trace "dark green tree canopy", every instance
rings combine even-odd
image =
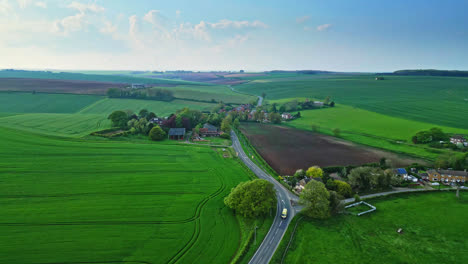
[[[257,179],[255,180],[241,183],[231,190],[231,193],[224,199],[224,203],[229,207],[245,217],[255,217],[266,214],[276,206],[277,201],[273,184],[263,179]]]
[[[115,127],[125,128],[127,125],[128,120],[128,116],[126,112],[118,110],[119,111],[115,111],[109,115],[108,119],[110,119],[112,123],[112,126]]]
[[[315,180],[311,180],[310,182],[305,185],[305,187],[300,196],[300,203],[305,206],[304,211],[306,215],[313,218],[322,219],[329,217],[330,213],[330,207],[329,209],[330,204],[329,197],[330,199],[330,194],[323,183]]]

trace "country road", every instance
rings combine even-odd
[[[296,213],[295,207],[291,206],[290,200],[298,200],[297,196],[291,193],[283,186],[279,183],[270,175],[265,172],[249,159],[242,148],[235,132],[231,130],[231,136],[234,150],[238,153],[238,156],[248,168],[252,170],[259,178],[267,180],[274,184],[278,201],[276,213],[273,223],[265,238],[250,261],[249,264],[269,263],[286,231],[289,224]],[[281,218],[281,213],[284,207],[288,210],[288,216],[285,220]]]

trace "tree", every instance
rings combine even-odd
[[[332,131],[335,137],[339,137],[341,132],[342,131],[338,128],[334,128],[336,129],[332,129],[334,130]]]
[[[329,209],[331,214],[334,215],[339,213],[343,211],[344,209],[344,204],[341,200],[340,194],[334,191],[329,191],[330,196],[329,197]]]
[[[139,116],[141,118],[146,118],[148,116],[149,112],[147,109],[142,109],[141,111],[140,109]]]
[[[264,98],[266,97],[266,93],[264,92],[263,91],[261,97]]]
[[[154,126],[149,133],[149,138],[154,141],[160,141],[164,139],[166,135],[166,133],[162,130],[160,126]]]
[[[153,112],[149,112],[146,118],[149,120],[150,120],[157,117],[157,115]]]
[[[237,128],[241,125],[240,124],[239,118],[236,118],[233,123],[233,127],[236,128]]]
[[[384,172],[382,169],[373,167],[359,167],[352,170],[348,176],[348,181],[352,188],[357,190],[366,191],[377,189],[384,189],[390,186],[392,173],[389,174]]]
[[[417,143],[428,143],[432,141],[433,139],[432,134],[428,131],[421,131],[417,133],[416,134]]]
[[[445,140],[447,139],[447,135],[442,131],[442,129],[435,127],[434,127],[429,130],[430,134],[431,133],[433,141],[434,140],[441,141],[441,140]]]
[[[330,102],[329,106],[332,107],[334,107],[335,106],[335,102],[333,101],[331,102]]]
[[[330,195],[323,183],[313,180],[305,185],[304,189],[301,193],[300,198],[300,203],[305,206],[304,211],[306,215],[313,218],[324,219],[329,217],[330,211],[329,209],[330,201],[329,202]]]
[[[225,205],[234,210],[245,217],[257,217],[268,213],[272,209],[276,207],[277,200],[276,199],[274,185],[266,180],[260,179],[241,183],[236,186],[224,200]]]
[[[231,130],[232,118],[232,117],[233,116],[229,115],[225,117],[221,123],[221,130],[227,133]]]
[[[118,110],[111,113],[108,117],[108,119],[110,119],[113,127],[125,128],[127,124],[128,120],[128,114],[123,111]]]
[[[121,96],[121,90],[117,88],[109,88],[107,92],[108,97],[115,98],[117,98]]]
[[[330,102],[330,96],[327,96],[324,101],[323,103],[326,105],[328,105]]]
[[[348,198],[351,197],[352,191],[352,190],[351,186],[347,183],[343,181],[337,180],[335,180],[336,190],[336,192],[344,197]]]
[[[302,178],[306,177],[306,172],[302,169],[300,169],[296,171],[294,175],[294,177],[298,178],[299,179],[304,179]]]
[[[306,171],[306,175],[311,178],[322,178],[323,176],[323,171],[320,167],[316,166],[315,166],[308,168],[308,170]]]
[[[297,112],[296,116],[295,114],[296,118],[300,118],[301,116],[301,112],[299,112],[301,111]]]
[[[281,117],[279,113],[273,112],[269,114],[269,118],[272,123],[276,124],[280,124],[281,122]]]

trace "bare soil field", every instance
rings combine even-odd
[[[252,123],[243,123],[240,128],[252,144],[269,165],[281,175],[292,175],[298,169],[305,169],[316,164],[321,167],[334,166],[359,165],[374,162],[378,162],[383,156],[391,161],[393,166],[404,166],[414,162],[425,163],[425,161],[413,158],[405,157],[400,156],[394,153],[388,152],[373,148],[358,145],[329,136],[296,129],[264,124]]]
[[[0,78],[0,91],[17,91],[30,92],[34,91],[38,92],[55,93],[89,94],[104,95],[109,88],[122,88],[129,85],[124,83],[100,82],[89,81],[67,80],[39,79],[17,78]]]

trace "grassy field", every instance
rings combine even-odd
[[[192,109],[209,110],[216,105],[215,104],[196,102],[192,101],[178,100],[174,100],[170,102],[157,101],[153,100],[124,99],[113,99],[105,98],[79,111],[80,114],[97,114],[108,115],[116,110],[124,110],[128,109],[134,111],[136,113],[142,109],[146,109],[155,113],[160,116],[166,116],[172,113],[185,107],[188,107]]]
[[[2,92],[0,95],[0,112],[13,113],[74,113],[89,105],[105,98],[101,96],[87,95],[59,94],[50,94],[38,93],[34,94],[30,93],[12,93]]]
[[[459,114],[468,111],[468,78],[443,77],[388,76],[382,81],[376,81],[372,75],[303,75],[298,77],[272,78],[260,78],[245,84],[235,86],[237,90],[258,95],[266,93],[266,99],[276,99],[302,97],[322,99],[330,95],[338,104],[344,104],[387,115],[441,125],[468,129],[468,115]]]
[[[455,133],[468,134],[468,129],[455,128],[437,125],[390,116],[344,105],[339,104],[334,107],[314,110],[301,111],[301,118],[285,123],[287,126],[307,130],[312,130],[311,124],[320,125],[319,133],[332,134],[333,129],[338,128],[341,130],[340,137],[348,140],[367,145],[376,147],[423,157],[433,159],[440,155],[439,151],[445,151],[441,150],[430,149],[424,146],[416,145],[411,142],[411,138],[416,132],[429,129],[436,126],[442,128],[445,133]],[[399,141],[403,143],[396,143]]]
[[[241,104],[248,103],[256,99],[256,97],[238,93],[232,91],[228,86],[223,85],[210,86],[179,86],[172,88],[167,88],[174,91],[174,96],[178,98],[186,98],[191,99],[208,101],[213,100],[217,101],[222,101],[226,103],[230,103]]]
[[[203,83],[192,82],[179,80],[158,79],[154,78],[146,78],[129,76],[106,74],[88,74],[68,72],[60,72],[28,71],[6,71],[2,70],[4,71],[0,71],[0,78],[27,78],[48,79],[71,80],[94,81],[106,82],[127,83],[162,84],[173,85],[207,85]]]
[[[0,263],[106,263],[122,261],[126,263],[228,263],[238,250],[242,236],[239,221],[223,204],[223,197],[239,182],[249,179],[246,169],[234,159],[226,159],[208,147],[176,144],[138,143],[104,141],[98,142],[47,137],[0,127],[0,194]]]
[[[468,263],[468,257],[468,231],[465,220],[468,216],[468,192],[462,192],[460,200],[456,198],[454,192],[439,192],[435,193],[406,194],[370,200],[371,204],[377,207],[377,211],[360,217],[353,215],[344,215],[323,221],[314,221],[305,219],[300,222],[284,263]],[[294,221],[276,253],[272,263],[280,263],[286,245],[289,241],[291,230],[295,223]],[[400,228],[404,229],[402,234],[395,232]]]
[[[56,136],[69,137],[81,137],[89,134],[95,131],[110,128],[111,124],[110,120],[108,120],[106,115],[92,114],[60,114],[38,113],[33,113],[29,114],[23,114],[6,117],[0,117],[0,126],[12,128],[20,130]]]

